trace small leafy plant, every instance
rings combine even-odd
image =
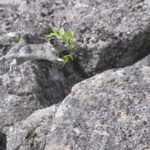
[[[56,31],[55,28],[52,28],[53,33],[51,33],[48,35],[43,35],[49,39],[46,39],[47,42],[51,42],[50,41],[52,37],[53,36],[57,37],[56,38],[64,40],[68,42],[69,46],[69,48],[67,49],[69,52],[69,54],[68,55],[64,55],[62,58],[64,61],[64,66],[71,58],[72,62],[74,60],[73,56],[73,52],[75,52],[74,47],[75,49],[75,44],[74,39],[75,31],[71,30],[70,30],[67,32],[65,31],[63,27],[62,26],[59,30],[59,32]]]

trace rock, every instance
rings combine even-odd
[[[48,34],[53,26],[58,31],[60,27],[64,27],[67,32],[70,28],[76,31],[76,42],[80,44],[74,61],[69,63],[63,68],[57,65],[47,61],[28,61],[19,66],[17,66],[13,72],[8,71],[11,61],[0,62],[0,131],[4,133],[8,133],[8,149],[12,150],[33,149],[38,150],[61,149],[65,149],[65,145],[69,145],[66,149],[92,149],[96,150],[100,148],[119,150],[128,149],[147,149],[149,134],[148,128],[149,122],[145,119],[149,115],[148,110],[149,103],[145,100],[149,98],[149,61],[146,59],[129,68],[108,71],[82,82],[74,87],[70,95],[63,101],[57,109],[56,116],[46,119],[52,122],[48,129],[48,133],[43,133],[41,121],[36,121],[39,126],[39,130],[35,132],[31,125],[28,126],[28,132],[27,138],[24,134],[18,135],[18,129],[26,134],[26,129],[25,124],[33,120],[32,115],[27,120],[26,118],[36,110],[61,102],[70,91],[71,87],[78,82],[90,76],[108,69],[128,66],[139,60],[150,53],[150,30],[150,2],[141,0],[123,0],[107,1],[97,0],[93,1],[87,0],[66,1],[54,0],[56,1],[42,0],[15,0],[13,4],[10,0],[0,1],[0,56],[7,54],[11,48],[18,44],[15,39],[23,44],[42,44],[46,41],[42,34]],[[18,142],[14,142],[13,138],[18,136]],[[44,108],[41,113],[45,114],[48,111]],[[42,138],[37,138],[40,132]],[[34,138],[39,139],[38,143]],[[50,125],[47,121],[45,124]],[[44,119],[39,116],[39,119]]]
[[[54,105],[48,108],[42,109],[37,111],[30,116],[29,116],[27,120],[28,120],[27,124],[23,124],[26,125],[22,128],[20,128],[20,124],[22,127],[22,122],[20,122],[17,124],[19,131],[18,133],[18,130],[14,130],[14,128],[10,128],[10,133],[13,137],[14,134],[18,134],[13,139],[9,138],[7,139],[7,143],[9,143],[8,147],[7,145],[7,150],[12,150],[18,148],[16,149],[20,150],[23,148],[21,144],[24,136],[25,136],[25,140],[24,142],[26,148],[24,149],[32,149],[32,142],[34,141],[38,144],[36,145],[35,145],[34,149],[39,150],[40,150],[44,149],[46,142],[46,136],[49,132],[49,127],[52,122],[56,112],[59,105],[57,104],[58,105]],[[30,140],[30,143],[28,143],[28,140]],[[42,129],[41,127],[42,124]],[[16,141],[18,142],[15,142]]]
[[[10,31],[22,32],[30,36],[28,42],[31,43],[37,37],[42,38],[42,34],[51,32],[51,27],[58,29],[62,26],[67,30],[72,29],[76,31],[76,39],[80,46],[79,54],[76,59],[76,63],[85,73],[89,75],[104,71],[105,70],[116,67],[124,67],[130,65],[139,60],[145,56],[150,53],[149,48],[150,46],[149,41],[150,35],[149,28],[150,28],[149,24],[150,2],[142,0],[138,0],[132,1],[133,0],[122,1],[118,0],[114,1],[110,1],[104,2],[103,0],[89,1],[91,0],[81,1],[77,0],[76,2],[72,1],[65,1],[55,0],[55,2],[47,0],[33,0],[29,1],[25,0],[13,10],[13,16],[12,11],[8,10],[6,21],[3,21],[1,26],[5,27],[5,22],[8,22],[10,19],[11,24],[10,29],[5,30]]]
[[[74,84],[78,81],[82,80],[82,74],[77,72],[75,72],[72,68],[74,67],[67,68],[63,68],[63,72],[61,67],[58,67],[58,64],[54,64],[45,61],[33,62],[28,61],[16,67],[14,71],[10,72],[8,72],[0,76],[0,113],[0,129],[3,129],[2,130],[27,117],[33,112],[38,109],[49,106],[53,104],[55,104],[59,102],[69,93],[72,86]]]
[[[1,4],[19,4],[24,1],[27,1],[25,0],[12,0],[14,1],[8,0],[1,0],[0,3]]]
[[[4,74],[0,76],[0,119],[0,129],[3,129],[4,127],[8,127],[18,121],[23,119],[27,117],[33,112],[36,110],[44,107],[43,102],[44,104],[44,98],[41,92],[35,77],[34,68],[37,65],[34,65],[29,62],[26,63],[21,66],[20,66],[10,73],[10,72]],[[39,99],[39,96],[41,101],[40,103]]]
[[[69,93],[72,86],[76,83],[84,79],[85,75],[76,67],[72,64],[68,64],[67,67],[63,68],[57,64],[53,64],[47,61],[29,61],[15,67],[15,70],[11,72],[9,71],[11,60],[4,61],[0,61],[0,91],[1,89],[0,96],[0,130],[7,130],[10,126],[19,121],[27,117],[36,110],[45,107],[55,104],[63,100],[65,96]],[[0,16],[0,22],[3,22],[0,25],[0,57],[9,53],[11,48],[17,46],[17,45],[34,44],[35,47],[39,45],[44,44],[45,41],[44,37],[38,37],[27,32],[11,30],[11,29],[6,30],[5,22],[7,25],[7,21],[10,21],[10,26],[13,27],[14,20],[17,16],[17,5],[13,5],[7,4],[8,5],[0,4],[1,11]],[[17,38],[19,42],[15,42],[15,38]]]
[[[0,79],[0,119],[0,130],[5,130],[15,123],[27,117],[36,110],[45,107],[55,104],[63,100],[64,97],[69,93],[71,88],[75,83],[80,81],[84,79],[84,75],[78,68],[74,69],[74,65],[70,64],[63,68],[57,64],[53,64],[48,61],[27,61],[20,65],[16,66],[12,72],[9,72],[9,69],[11,61],[7,60],[5,61],[1,61]],[[2,53],[5,53],[6,48]]]
[[[75,85],[72,89],[71,93],[65,98],[63,102],[58,105],[55,105],[48,108],[36,111],[25,120],[17,123],[8,130],[7,137],[7,149],[10,150],[23,150],[21,149],[30,150],[72,150],[70,149],[81,150],[85,149],[88,150],[127,150],[148,150],[150,147],[150,122],[149,118],[150,114],[149,110],[150,106],[150,55],[141,61],[132,66],[121,69],[112,69],[96,75]]]
[[[6,150],[6,135],[4,135],[4,134],[0,132],[0,149],[2,150]]]

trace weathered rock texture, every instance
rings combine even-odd
[[[0,61],[0,121],[0,130],[6,129],[8,127],[12,125],[18,121],[24,119],[36,110],[41,108],[46,107],[59,102],[62,101],[65,96],[69,93],[72,86],[76,83],[84,79],[86,75],[71,63],[66,67],[62,68],[57,64],[53,64],[48,61],[28,61],[20,65],[15,67],[15,69],[11,72],[9,71],[11,60],[6,60],[4,61]],[[13,24],[15,19],[13,18],[17,18],[20,16],[15,15],[15,12],[18,11],[18,6],[14,5],[8,5],[0,4],[0,23],[1,21],[0,28],[0,56],[7,54],[11,48],[17,45],[15,42],[15,38],[18,38],[20,44],[34,44],[38,46],[38,43],[42,44],[45,42],[43,38],[37,36],[33,33],[34,37],[27,32],[22,30],[20,32],[18,27],[10,31],[14,27]]]
[[[59,106],[55,106],[35,112],[26,120],[29,115],[38,109],[46,107],[59,102],[69,93],[72,86],[76,83],[92,75],[106,70],[112,68],[124,67],[132,64],[150,53],[150,3],[146,0],[109,0],[105,1],[101,0],[25,0],[5,1],[0,1],[0,56],[7,54],[11,48],[18,44],[14,42],[17,37],[22,44],[42,44],[46,41],[42,34],[47,34],[51,31],[51,27],[55,27],[58,31],[59,27],[63,27],[67,30],[71,29],[76,30],[76,40],[79,45],[78,52],[73,63],[70,62],[66,67],[61,68],[57,65],[47,61],[28,61],[19,66],[17,66],[13,72],[9,71],[10,60],[0,62],[0,129],[4,134],[9,130],[8,137],[8,149],[11,150],[57,150],[65,149],[84,150],[82,149],[91,150],[104,150],[130,150],[134,149],[139,150],[143,149],[148,150],[150,144],[149,141],[149,95],[150,91],[149,86],[149,57],[139,64],[123,69],[108,71],[93,77],[75,86],[70,94]],[[46,125],[46,129],[42,126],[42,122]],[[24,118],[23,122],[16,123]]]
[[[133,64],[133,63],[149,53],[150,25],[149,26],[150,15],[149,17],[150,9],[150,4],[143,0],[124,0],[122,1],[118,0],[114,1],[110,0],[106,1],[100,0],[88,1],[90,0],[80,1],[81,0],[72,1],[62,0],[64,1],[57,0],[53,1],[45,0],[33,0],[29,1],[25,0],[18,7],[14,8],[13,12],[8,9],[8,13],[4,14],[5,18],[5,22],[2,23],[3,28],[7,31],[13,31],[25,33],[27,35],[29,43],[35,42],[39,42],[42,40],[36,40],[44,33],[49,33],[52,26],[57,29],[62,26],[66,29],[72,29],[76,30],[76,39],[81,47],[81,51],[77,59],[77,64],[88,74],[94,74],[94,72],[100,72],[107,69],[117,67],[122,67]]]
[[[28,64],[21,66],[23,67],[18,67],[17,70],[11,73],[6,73],[0,76],[0,119],[0,129],[5,126],[9,126],[13,124],[13,123],[17,121],[25,118],[37,109],[42,108],[42,102],[44,102],[44,98],[41,92],[40,93],[41,90],[36,80],[33,65],[30,65],[32,64],[28,62]],[[41,100],[41,104],[40,102]]]
[[[6,150],[6,135],[4,135],[4,134],[0,132],[0,150]]]
[[[64,70],[63,72],[61,68],[58,68],[56,64],[51,64],[53,63],[42,61],[44,62],[41,61],[37,62],[27,62],[21,65],[17,66],[15,70],[14,71],[10,73],[10,72],[4,74],[0,76],[0,92],[0,125],[0,129],[11,125],[17,121],[18,121],[25,118],[31,114],[31,113],[40,108],[46,107],[59,102],[68,94],[69,90],[73,84],[82,79],[83,78],[79,78],[80,73],[74,72],[74,71],[71,66],[70,69],[63,68]]]
[[[60,105],[54,106],[34,112],[32,115],[25,120],[18,123],[10,129],[7,137],[8,141],[7,146],[8,150],[63,150],[139,150],[150,150],[150,119],[149,121],[150,113],[150,55],[133,66],[120,69],[110,70],[83,81],[73,87],[71,92]]]

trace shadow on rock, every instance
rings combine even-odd
[[[6,135],[0,132],[0,150],[6,150]]]

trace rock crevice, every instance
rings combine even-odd
[[[9,71],[11,60],[0,61],[0,131],[4,133],[7,133],[7,150],[72,150],[92,150],[127,150],[148,150],[150,145],[149,140],[149,125],[150,75],[150,56],[149,58],[150,50],[150,3],[146,0],[109,0],[105,1],[101,0],[74,0],[54,0],[22,0],[15,0],[13,3],[8,0],[0,0],[0,56],[7,55],[12,47],[18,45],[17,41],[23,45],[29,45],[34,44],[37,46],[45,42],[44,34],[50,34],[52,26],[58,30],[61,26],[67,31],[71,29],[76,30],[75,39],[79,46],[73,62],[70,62],[63,68],[49,61],[37,60],[39,61],[27,61],[15,67],[14,71]],[[0,145],[6,141],[0,139]],[[1,138],[6,136],[0,133]]]

